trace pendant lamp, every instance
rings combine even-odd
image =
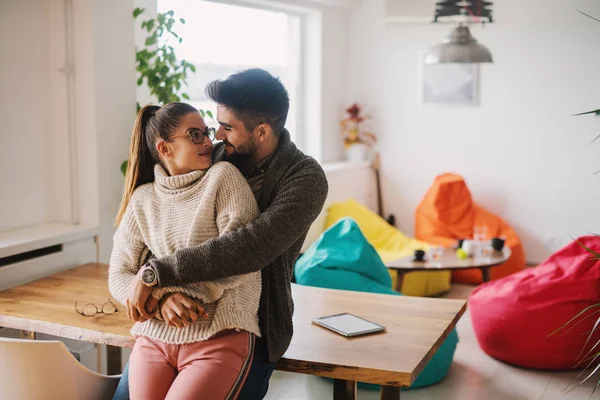
[[[493,62],[491,53],[486,47],[478,43],[471,34],[468,26],[465,26],[461,23],[451,31],[449,35],[443,39],[441,43],[431,48],[425,55],[425,64],[454,63],[489,63]]]

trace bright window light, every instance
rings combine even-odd
[[[244,69],[256,67],[262,68],[280,78],[290,94],[290,110],[286,126],[292,135],[292,140],[297,141],[298,135],[297,113],[299,77],[300,26],[299,17],[287,13],[200,0],[158,0],[158,12],[173,10],[176,18],[185,18],[186,25],[177,24],[175,31],[184,39],[182,43],[170,39],[178,57],[196,65],[196,73],[188,76],[188,87],[187,92],[190,96],[189,103],[199,108],[212,111],[216,115],[216,107],[204,94],[205,85],[214,79],[225,79],[228,75]],[[206,121],[215,126],[216,121]]]

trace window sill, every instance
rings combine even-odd
[[[30,227],[0,232],[0,258],[3,258],[47,247],[75,241],[97,235],[98,227],[91,225],[84,225],[80,224],[76,225],[67,223],[48,223]]]

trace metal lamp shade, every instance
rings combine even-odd
[[[489,63],[493,62],[492,56],[490,52],[487,48],[476,41],[471,34],[468,26],[458,25],[447,37],[443,39],[441,43],[431,48],[425,56],[425,64],[452,63]]]

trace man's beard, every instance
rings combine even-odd
[[[233,145],[228,142],[223,141],[224,145],[233,147],[233,153],[229,154],[225,151],[224,156],[225,160],[233,164],[241,170],[249,169],[249,165],[254,154],[256,150],[255,142],[249,142],[246,148],[240,148],[239,150]]]

